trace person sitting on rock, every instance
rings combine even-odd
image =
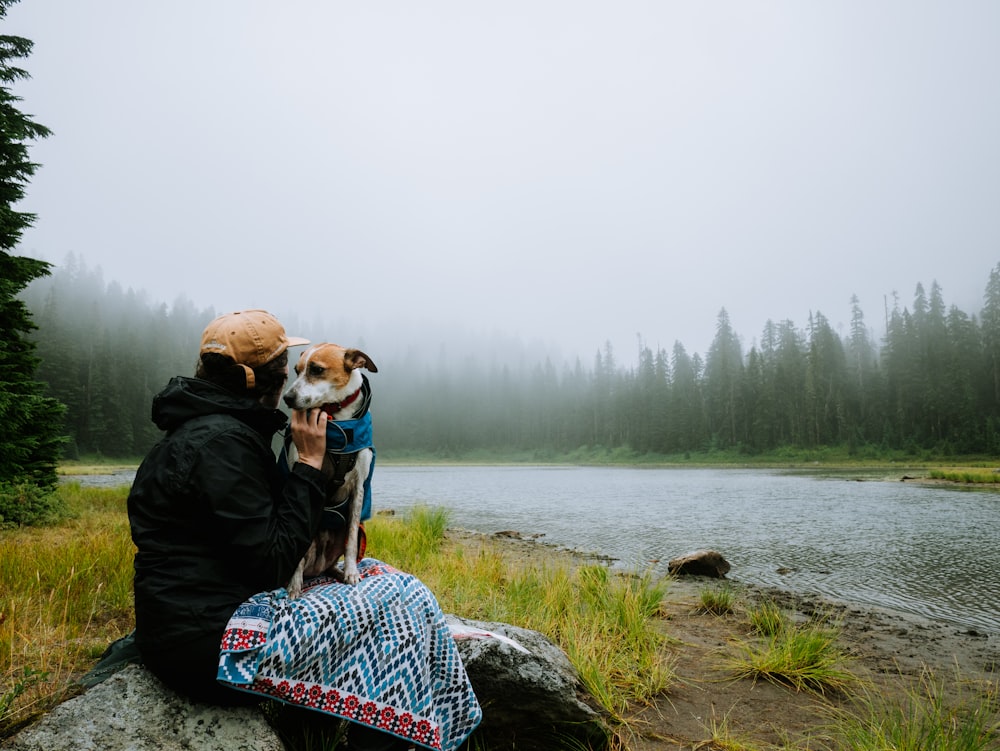
[[[326,496],[321,468],[326,449],[326,416],[318,409],[291,412],[291,434],[299,458],[286,474],[277,469],[271,438],[289,422],[277,408],[287,379],[288,348],[309,342],[287,335],[278,320],[264,310],[245,310],[218,317],[203,332],[195,377],[174,377],[153,400],[152,419],[165,434],[141,462],[128,498],[128,516],[136,551],[134,561],[135,643],[144,665],[170,688],[195,700],[220,705],[254,704],[267,697],[353,722],[347,735],[351,749],[406,749],[413,743],[447,750],[460,744],[480,720],[481,712],[459,658],[435,598],[417,579],[372,558],[362,561],[362,582],[352,587],[333,582],[306,590],[299,599],[288,600],[284,588],[318,529]]]

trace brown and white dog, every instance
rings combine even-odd
[[[331,433],[328,427],[327,450],[322,471],[327,483],[327,504],[319,531],[292,577],[287,588],[290,597],[295,598],[301,593],[304,578],[327,574],[352,586],[358,582],[359,529],[365,493],[364,483],[369,477],[374,459],[373,449],[366,447],[350,454],[331,447]],[[356,420],[367,413],[372,394],[361,368],[376,373],[377,368],[369,356],[357,349],[345,348],[333,343],[320,343],[304,351],[295,366],[296,378],[285,394],[283,399],[290,408],[299,410],[321,408],[335,427],[338,422]],[[288,441],[288,467],[295,461],[295,446]],[[342,572],[336,565],[341,556],[345,559]]]

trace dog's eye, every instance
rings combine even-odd
[[[312,377],[318,377],[322,376],[325,371],[325,368],[319,365],[315,364],[310,364],[308,368],[308,375]]]

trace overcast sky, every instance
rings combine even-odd
[[[346,344],[390,330],[434,346],[450,330],[474,337],[499,333],[539,344],[560,358],[580,355],[587,366],[606,340],[624,363],[634,358],[638,337],[654,349],[681,342],[690,353],[706,354],[722,307],[748,349],[769,319],[804,326],[815,310],[846,334],[854,293],[876,337],[882,335],[886,299],[911,307],[916,283],[940,283],[947,304],[978,315],[989,274],[1000,255],[1000,1],[897,0],[479,1],[195,0],[27,0],[9,9],[2,31],[34,40],[29,82],[16,85],[24,110],[55,133],[31,149],[39,168],[21,208],[39,215],[17,252],[61,264],[71,252],[112,280],[169,304],[179,295],[220,312],[256,306],[329,326],[323,337]]]

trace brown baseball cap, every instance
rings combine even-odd
[[[254,368],[268,363],[285,351],[288,347],[309,344],[309,340],[298,337],[288,337],[283,326],[273,315],[263,310],[253,309],[230,313],[214,319],[205,329],[202,336],[200,354],[217,353],[233,359],[236,363]]]

